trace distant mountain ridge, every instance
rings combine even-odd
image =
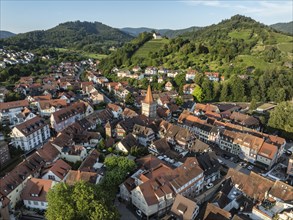
[[[275,29],[276,30],[280,31],[284,33],[288,33],[292,35],[293,33],[293,21],[289,22],[283,23],[277,23],[269,26]]]
[[[42,47],[73,48],[71,49],[83,50],[91,52],[96,52],[101,53],[107,51],[110,47],[115,46],[120,46],[124,43],[129,41],[134,38],[126,33],[121,31],[118,29],[110,27],[99,22],[87,22],[75,21],[73,22],[68,22],[62,23],[53,28],[47,30],[35,31],[19,34],[9,38],[1,40],[0,44],[7,46],[12,45],[17,46],[23,49],[34,49]]]
[[[0,39],[8,38],[13,36],[17,34],[8,31],[0,30]]]
[[[200,30],[201,28],[202,27],[193,26],[188,28],[175,30],[169,29],[157,29],[144,27],[134,28],[129,27],[121,28],[120,30],[131,35],[132,36],[137,37],[140,33],[145,32],[150,32],[154,31],[158,33],[163,36],[170,38],[178,37],[178,36],[187,32],[191,32]]]

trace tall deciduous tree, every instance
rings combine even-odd
[[[220,97],[220,101],[228,101],[229,97],[229,85],[226,81],[226,83],[224,83],[221,91]]]
[[[47,194],[48,208],[46,212],[46,218],[49,220],[60,220],[89,219],[102,220],[107,219],[111,220],[120,219],[116,210],[105,203],[104,199],[100,197],[101,193],[96,191],[98,188],[91,184],[81,181],[72,186],[69,186],[64,183],[60,183],[54,186]]]
[[[271,113],[270,116],[269,120],[268,125],[274,128],[276,128],[293,134],[293,103],[291,102],[280,102]]]
[[[197,84],[193,92],[192,93],[192,94],[195,98],[197,102],[201,102],[203,99],[203,93],[202,88],[198,85]]]

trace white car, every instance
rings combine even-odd
[[[141,217],[142,215],[142,211],[138,209],[137,208],[136,213],[137,215]]]
[[[214,186],[213,183],[210,183],[206,185],[206,188],[209,189],[213,187]]]
[[[252,164],[251,166],[250,164],[247,168],[248,170],[252,170],[253,168]]]

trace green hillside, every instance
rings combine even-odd
[[[154,53],[159,51],[159,50],[163,48],[164,45],[169,43],[169,40],[167,39],[154,39],[147,42],[134,53],[133,58],[143,57],[147,57],[150,53]]]
[[[232,67],[242,74],[246,74],[249,68],[249,73],[258,69],[262,71],[272,68],[286,69],[283,64],[292,61],[292,50],[293,36],[283,34],[248,17],[236,15],[215,25],[208,26],[197,31],[184,33],[181,37],[174,38],[164,43],[151,40],[142,45],[130,58],[126,63],[120,63],[125,67],[139,64],[144,66],[155,65],[163,65],[167,68],[174,69],[186,69],[190,67],[204,71],[214,71],[225,72]],[[112,61],[108,60],[109,64],[110,67]],[[113,57],[115,60],[115,53]]]
[[[102,53],[106,53],[110,47],[115,46],[115,47],[120,46],[124,43],[132,39],[133,37],[117,29],[110,27],[99,22],[84,22],[77,21],[73,22],[69,22],[63,23],[51,29],[44,31],[34,31],[22,34],[17,35],[0,41],[0,46],[14,46],[18,47],[22,49],[28,49],[30,50],[38,48],[50,48],[54,47],[61,48],[67,48],[80,50],[84,50],[89,52]]]

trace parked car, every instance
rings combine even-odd
[[[240,159],[236,157],[233,162],[235,163],[239,163],[240,161]]]
[[[136,213],[137,215],[141,217],[142,215],[142,211],[138,209],[137,208]]]
[[[243,162],[241,162],[240,165],[242,167],[246,167],[247,165],[247,163]]]
[[[223,157],[226,159],[230,159],[230,156],[229,156],[225,154],[223,154]]]
[[[214,186],[213,183],[210,183],[206,185],[206,188],[209,189],[213,187]]]
[[[209,189],[213,187],[215,185],[211,183],[210,183],[206,185],[206,188]]]
[[[220,164],[224,164],[224,162],[220,159],[218,159],[218,160]]]
[[[292,155],[292,152],[289,150],[287,150],[286,153],[288,156]]]
[[[253,165],[249,165],[247,168],[249,170],[251,170],[255,167]]]

